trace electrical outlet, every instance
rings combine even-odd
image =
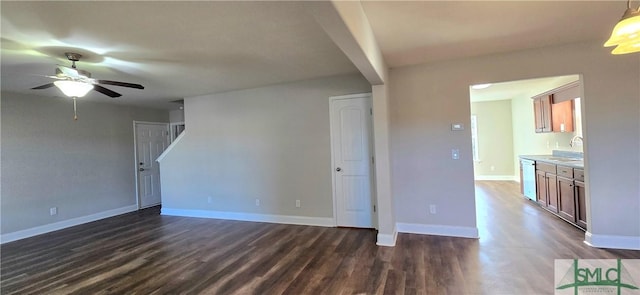
[[[260,199],[256,199],[255,201],[255,205],[258,206],[260,206]]]
[[[430,214],[435,214],[437,213],[436,209],[436,205],[432,204],[429,207]]]
[[[212,203],[212,198],[210,195],[207,199],[208,204],[209,203]]]
[[[490,166],[490,170],[493,171],[495,171],[495,166],[491,165],[493,166]]]
[[[50,215],[52,216],[57,215],[57,207],[51,207],[50,210]]]
[[[298,208],[302,207],[301,206],[300,200],[296,200],[295,202],[295,206]]]

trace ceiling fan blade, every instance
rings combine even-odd
[[[30,74],[30,76],[43,77],[52,79],[61,80],[67,80],[68,78],[69,77],[61,76],[56,76],[44,75],[34,74]]]
[[[118,93],[108,89],[99,85],[94,85],[94,90],[101,93],[113,98],[122,96],[122,95]]]
[[[107,85],[111,85],[125,87],[141,89],[144,89],[143,85],[130,83],[114,81],[106,80],[96,80],[97,83]]]
[[[72,77],[79,77],[79,74],[77,70],[73,68],[71,68],[64,66],[58,65],[56,69],[56,74],[59,75],[60,73],[67,76]]]
[[[32,89],[37,90],[42,89],[46,89],[54,86],[54,83],[50,83],[46,84],[39,86],[31,88]]]

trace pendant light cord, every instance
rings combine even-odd
[[[77,118],[77,113],[76,98],[78,97],[72,97],[73,101],[74,115],[74,121],[77,121],[78,117]]]

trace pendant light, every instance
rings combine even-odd
[[[604,45],[605,47],[616,46],[612,52],[612,54],[625,54],[637,52],[640,52],[640,7],[636,9],[632,8],[631,9],[630,0],[627,0],[627,9],[620,20],[614,28],[610,38]]]

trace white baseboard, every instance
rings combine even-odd
[[[394,228],[392,233],[390,234],[383,234],[379,233],[378,232],[376,245],[381,246],[394,247],[396,243],[397,237],[397,232],[398,234],[397,228]]]
[[[262,214],[251,213],[231,212],[214,211],[204,210],[178,209],[170,208],[161,208],[161,214],[165,215],[206,218],[245,221],[274,223],[287,224],[304,225],[330,227],[335,227],[336,225],[333,218],[315,217],[297,216]]]
[[[421,234],[429,235],[450,236],[454,237],[475,238],[479,238],[478,229],[475,227],[449,226],[441,225],[415,224],[409,223],[397,223],[398,232],[406,233]]]
[[[589,245],[589,246],[598,248],[621,249],[636,250],[640,250],[640,236],[627,236],[605,235],[593,234],[587,231],[585,234],[585,244]]]
[[[0,235],[0,244],[6,243],[50,232],[70,227],[90,222],[123,214],[135,211],[138,209],[137,205],[131,205],[129,206],[123,207],[105,211],[85,216],[74,218],[53,223],[18,231]]]
[[[476,180],[483,181],[515,181],[519,182],[519,176],[507,175],[476,175],[474,179]]]

